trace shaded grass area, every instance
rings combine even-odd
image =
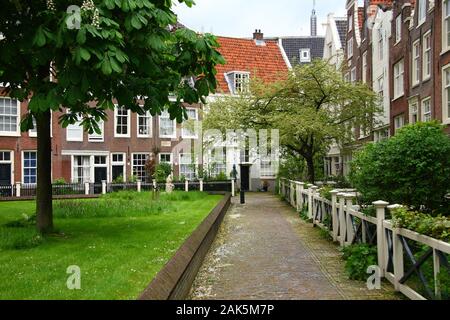
[[[0,202],[0,299],[134,299],[139,295],[185,240],[223,197],[213,196],[198,192],[176,192],[170,195],[161,194],[159,200],[152,200],[150,193],[123,192],[96,199],[55,201],[55,225],[59,232],[41,239],[38,243],[26,246],[20,250],[4,244],[11,238],[33,239],[34,227],[22,215],[32,216],[34,212],[34,202]],[[81,267],[81,290],[67,290],[66,282],[69,276],[66,271],[71,264]]]

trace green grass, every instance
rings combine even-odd
[[[135,299],[145,288],[156,274],[167,262],[185,240],[222,198],[222,196],[213,196],[198,192],[176,192],[170,195],[162,194],[158,200],[152,201],[149,193],[138,193],[124,192],[93,200],[67,200],[54,202],[55,226],[59,233],[36,240],[36,234],[32,225],[24,220],[23,215],[34,216],[34,202],[0,202],[0,299]],[[81,267],[81,290],[69,290],[66,285],[67,277],[66,270],[71,264]]]

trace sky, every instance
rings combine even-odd
[[[251,37],[255,29],[261,29],[265,36],[295,36],[310,35],[310,18],[314,0],[195,0],[196,5],[190,8],[183,4],[177,4],[173,11],[179,15],[179,21],[189,28],[199,32],[209,32],[220,36],[243,37]],[[344,16],[346,12],[345,8],[346,0],[316,0],[316,13],[318,17],[318,35],[324,35],[325,31],[322,24],[326,22],[328,13],[333,13],[337,16]]]

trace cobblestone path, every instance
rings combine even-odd
[[[381,290],[369,291],[364,282],[348,280],[338,247],[322,237],[318,229],[300,219],[296,212],[276,196],[269,194],[247,194],[247,203],[243,205],[238,204],[238,197],[234,198],[220,231],[194,283],[190,299],[297,299],[301,300],[384,299],[401,299],[401,296],[395,293],[389,284],[384,283]]]

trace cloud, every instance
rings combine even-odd
[[[180,22],[196,31],[205,32],[211,32],[217,35],[241,37],[250,37],[255,29],[260,29],[264,32],[266,36],[289,36],[310,35],[310,17],[312,9],[312,0],[196,0],[196,4],[192,9],[183,4],[179,4],[175,7],[174,11],[178,14]],[[345,0],[317,0],[316,9],[318,17],[318,33],[323,35],[325,31],[322,24],[326,22],[326,17],[328,13],[333,12],[337,16],[341,16],[345,15]]]

